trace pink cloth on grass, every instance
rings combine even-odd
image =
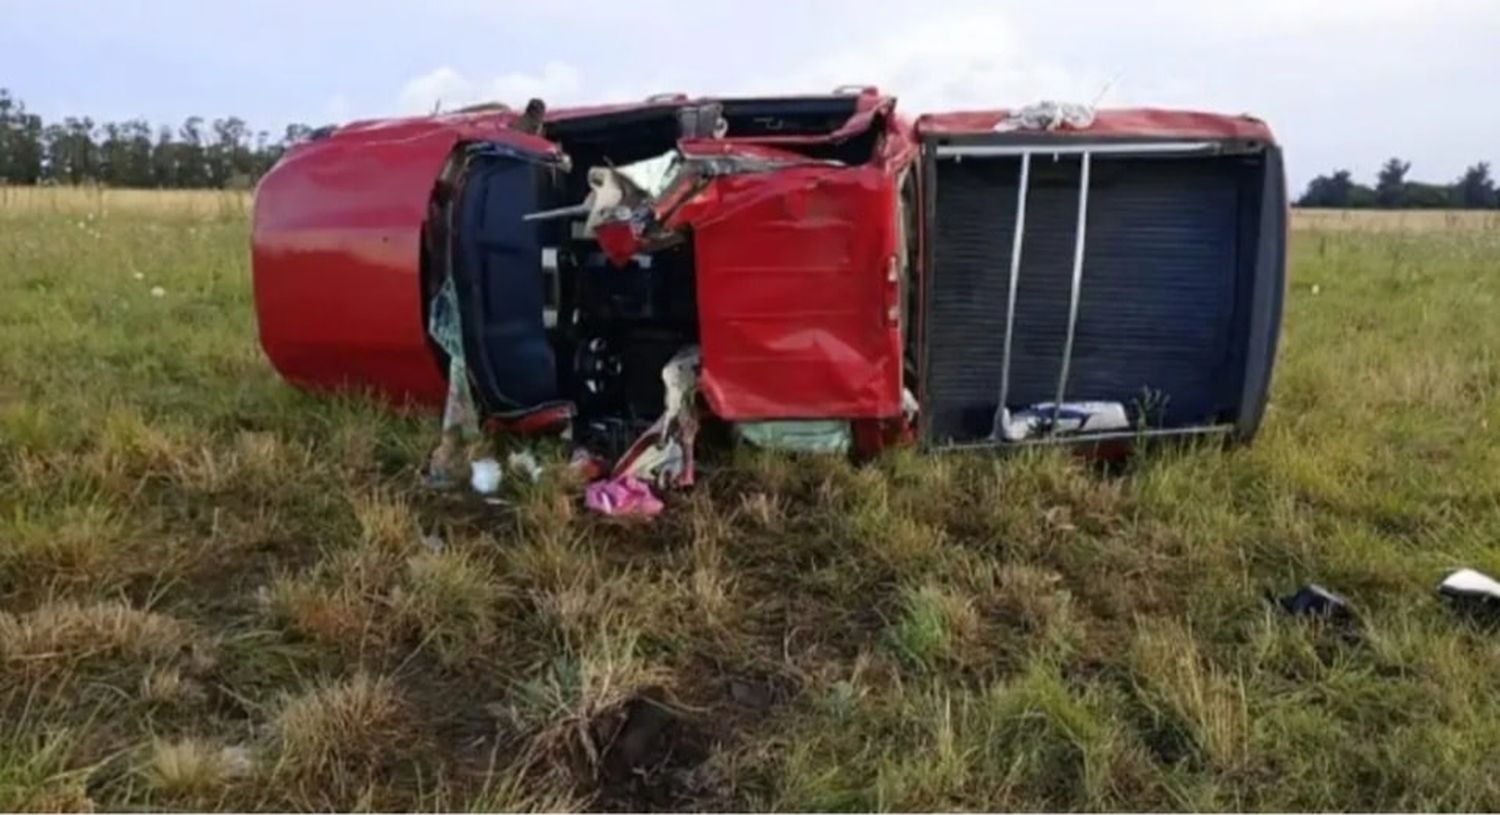
[[[647,483],[631,475],[625,475],[590,483],[585,489],[585,504],[591,510],[607,515],[628,515],[655,516],[663,510],[664,504],[652,491]]]

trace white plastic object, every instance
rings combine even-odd
[[[1474,570],[1465,568],[1456,571],[1444,578],[1439,587],[1440,591],[1447,594],[1468,595],[1484,595],[1500,601],[1500,583],[1486,575]]]
[[[471,462],[471,486],[475,492],[484,495],[492,494],[498,490],[501,479],[501,464],[493,458],[484,458]]]

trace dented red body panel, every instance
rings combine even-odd
[[[847,123],[830,134],[682,140],[683,154],[804,159],[787,147],[839,143],[882,126],[877,153],[867,165],[843,167],[802,163],[784,169],[719,177],[673,213],[671,225],[691,224],[694,234],[703,357],[702,387],[711,409],[726,419],[899,416],[902,374],[897,284],[889,275],[896,249],[895,176],[915,155],[909,125],[892,115],[894,99],[864,92]],[[278,371],[293,383],[316,389],[367,387],[394,401],[440,406],[446,390],[443,373],[425,335],[420,240],[436,178],[456,145],[466,141],[498,141],[535,153],[557,152],[553,142],[507,129],[516,114],[498,111],[354,123],[294,149],[265,177],[257,190],[252,245],[261,345]],[[636,105],[605,105],[548,112],[548,122],[682,104],[683,98]]]
[[[714,414],[733,420],[817,417],[873,418],[899,415],[901,387],[901,342],[898,282],[888,275],[897,253],[893,178],[879,167],[840,168],[802,166],[766,173],[719,177],[679,211],[672,221],[693,225],[703,368],[700,386]]]
[[[262,347],[275,368],[289,381],[312,388],[370,387],[397,401],[408,399],[439,406],[447,388],[427,346],[420,303],[419,240],[433,181],[453,144],[452,132],[435,127],[404,131],[395,139],[330,139],[297,148],[263,180],[257,191],[253,230],[254,287]]]
[[[794,161],[783,170],[719,177],[673,213],[666,226],[690,225],[694,235],[703,372],[699,386],[715,415],[732,420],[833,417],[884,418],[900,416],[903,382],[897,240],[897,176],[916,153],[906,124],[890,115],[893,100],[866,94],[845,126],[826,136],[682,141],[684,155],[727,154]],[[883,126],[878,149],[866,165],[853,167],[795,163],[802,156],[780,149],[786,145],[836,141],[859,135],[877,125]]]
[[[368,388],[392,401],[441,406],[447,387],[425,336],[420,278],[421,233],[436,178],[454,145],[462,139],[495,139],[538,152],[556,151],[546,140],[503,129],[493,115],[459,115],[351,124],[329,137],[295,146],[261,182],[256,191],[252,235],[255,299],[262,347],[277,371],[291,382],[313,389]]]

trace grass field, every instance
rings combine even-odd
[[[434,417],[394,415],[362,400],[306,397],[275,378],[255,342],[243,197],[8,190],[0,205],[0,809],[605,808],[1500,809],[1500,632],[1454,615],[1432,591],[1446,570],[1463,564],[1500,575],[1500,230],[1469,224],[1305,223],[1295,233],[1284,346],[1263,434],[1248,449],[1151,449],[1110,473],[1054,451],[1008,457],[896,453],[862,468],[839,460],[707,451],[702,482],[652,525],[585,517],[557,468],[538,486],[505,483],[512,510],[422,491],[414,473],[436,434]],[[1360,618],[1348,631],[1272,611],[1262,598],[1310,580],[1347,594]]]

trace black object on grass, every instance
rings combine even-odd
[[[1337,621],[1349,621],[1354,619],[1347,601],[1339,595],[1317,584],[1307,584],[1288,596],[1272,599],[1275,604],[1286,612],[1295,616],[1315,616]]]

